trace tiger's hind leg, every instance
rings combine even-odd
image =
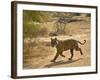
[[[73,49],[70,49],[71,57],[70,56],[69,60],[72,60],[73,56]]]
[[[83,53],[81,49],[82,48],[79,48],[80,54],[83,55]]]
[[[80,54],[83,55],[83,53],[81,49],[82,48],[76,48],[76,51],[80,51]]]

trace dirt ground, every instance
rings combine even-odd
[[[90,38],[90,25],[89,21],[82,21],[80,22],[73,22],[66,25],[67,26],[71,26],[70,29],[70,31],[68,35],[61,35],[55,36],[59,39],[57,40],[66,40],[71,38],[74,39],[78,40],[82,42],[84,42],[85,39],[86,41],[87,42],[83,45],[79,45],[81,44],[78,45],[81,47],[83,54],[82,56],[79,51],[74,51],[74,56],[72,60],[68,60],[68,59],[71,55],[70,56],[70,51],[68,50],[63,52],[63,53],[66,57],[65,58],[60,56],[57,59],[55,63],[49,61],[53,59],[56,53],[56,48],[51,47],[50,42],[51,37],[47,36],[49,37],[43,37],[33,38],[30,40],[29,41],[26,37],[24,40],[24,49],[23,56],[24,54],[23,63],[23,68],[26,69],[43,68],[52,68],[56,67],[54,68],[65,67],[75,67],[90,66],[91,64],[91,60],[90,62],[91,57],[90,42],[91,41]],[[45,24],[48,25],[52,23],[50,23]]]

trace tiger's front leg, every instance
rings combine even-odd
[[[60,56],[65,57],[65,54],[64,56],[62,52],[61,51]]]
[[[59,55],[59,53],[57,52],[53,60],[51,60],[51,62],[55,62],[56,58],[57,59]]]

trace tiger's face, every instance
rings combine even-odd
[[[51,37],[51,46],[54,47],[57,45],[57,38],[53,39]]]

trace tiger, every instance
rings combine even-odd
[[[83,43],[82,43],[79,41],[74,39],[60,40],[59,40],[56,38],[52,39],[54,38],[51,38],[51,45],[52,47],[56,47],[57,52],[53,59],[52,58],[51,62],[55,62],[59,55],[63,57],[65,57],[65,55],[63,55],[63,51],[65,51],[70,50],[71,56],[71,57],[67,59],[72,60],[73,56],[74,55],[73,50],[80,51],[80,54],[83,55],[83,53],[81,49],[78,44],[78,43],[82,45],[83,45],[87,42],[86,41],[85,39]]]

